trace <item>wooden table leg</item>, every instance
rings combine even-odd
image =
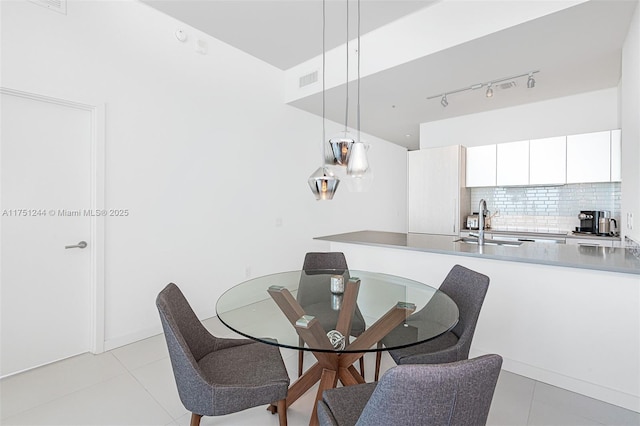
[[[318,401],[322,400],[322,395],[325,389],[330,389],[335,388],[337,384],[338,377],[335,370],[323,369],[318,390],[316,395],[316,399],[313,408],[312,413],[309,424],[311,426],[316,426],[319,424],[317,414],[317,405]]]
[[[392,330],[406,319],[409,315],[415,311],[415,305],[402,302],[398,302],[396,306],[392,308],[381,318],[368,328],[349,345],[349,350],[366,350],[381,340]],[[340,366],[345,368],[350,366],[362,356],[362,353],[343,353],[340,359]]]
[[[338,376],[340,381],[344,386],[348,386],[366,383],[358,371],[352,365],[348,368],[340,367],[338,372]]]
[[[318,362],[310,368],[297,380],[290,386],[287,395],[287,406],[289,406],[299,398],[317,382],[321,379],[323,368]]]

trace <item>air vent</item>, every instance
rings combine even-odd
[[[516,82],[514,81],[511,81],[507,82],[500,83],[496,86],[500,89],[503,90],[514,88],[516,87]]]
[[[318,81],[318,71],[314,71],[314,72],[308,74],[301,77],[300,76],[299,83],[299,88],[309,85]]]
[[[66,15],[67,9],[67,0],[30,0],[31,2],[47,8],[49,9]]]

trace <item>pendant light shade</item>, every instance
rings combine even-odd
[[[353,144],[349,162],[347,169],[347,176],[346,183],[347,187],[350,192],[368,192],[371,188],[373,184],[373,173],[367,157],[367,152],[370,146],[370,145],[361,141]]]
[[[331,157],[328,162],[341,166],[346,166],[348,163],[352,146],[356,142],[348,131],[343,131],[329,139],[329,143],[331,150]]]
[[[347,167],[347,174],[355,178],[362,178],[369,170],[369,165],[367,155],[368,145],[361,141],[353,144],[351,149],[351,153]]]
[[[317,200],[331,200],[333,197],[338,187],[340,180],[327,168],[329,167],[321,166],[309,177],[308,181],[309,185]]]

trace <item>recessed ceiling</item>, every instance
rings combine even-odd
[[[586,2],[366,77],[361,80],[361,128],[365,132],[411,149],[417,149],[419,144],[419,127],[421,123],[613,87],[619,83],[621,68],[621,51],[637,1],[627,0]],[[321,29],[318,19],[323,3],[318,0],[276,1],[188,1],[144,0],[149,4],[176,18],[279,68],[285,69],[321,54]],[[430,5],[434,1],[386,1],[362,0],[363,34]],[[535,76],[537,84],[534,89],[526,89],[526,78],[514,79],[516,87],[496,90],[492,99],[485,98],[483,89],[448,96],[449,106],[443,109],[439,99],[427,100],[429,96],[508,76],[526,73],[533,70],[541,70]],[[344,1],[327,0],[327,50],[345,42]],[[330,89],[326,92],[326,117],[337,122],[344,122],[344,86]],[[317,93],[290,103],[296,107],[321,116],[322,96]],[[355,100],[355,86],[351,84],[351,97]],[[349,117],[356,117],[354,108]]]

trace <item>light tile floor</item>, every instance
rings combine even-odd
[[[0,424],[44,426],[57,425],[120,425],[189,426],[190,415],[181,404],[176,390],[164,337],[159,335],[98,355],[84,354],[4,379],[0,383]],[[640,414],[504,371],[500,375],[488,421],[488,425],[640,425]],[[265,406],[221,417],[204,417],[201,425],[278,425],[278,417],[268,413]],[[293,426],[308,424],[309,415],[315,398],[314,388],[288,408],[288,423]],[[237,337],[215,318],[204,321],[207,328],[218,336]],[[295,378],[297,369],[297,352],[283,349],[283,355],[290,377]],[[367,375],[371,378],[375,356],[367,353],[365,360]],[[386,354],[381,365],[384,371],[395,364]],[[312,365],[312,356],[307,354],[305,367]]]

